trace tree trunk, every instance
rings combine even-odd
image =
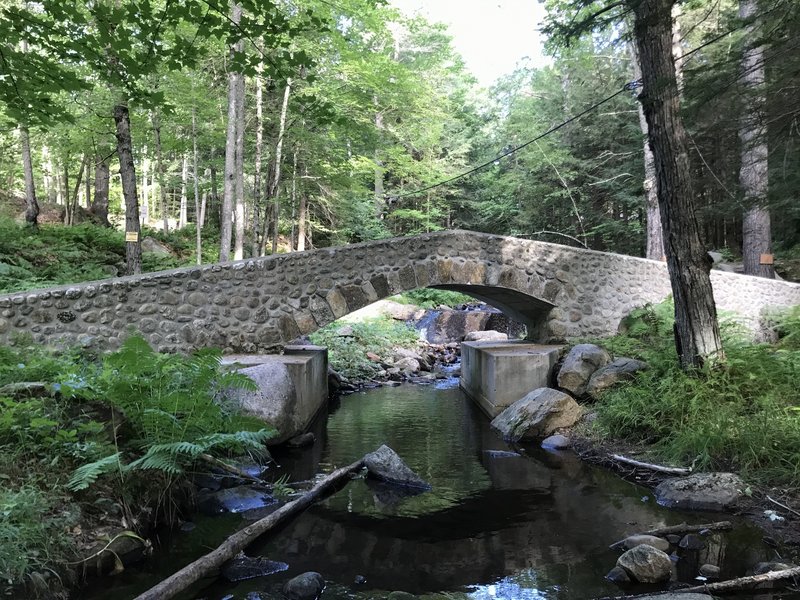
[[[217,170],[213,163],[214,157],[214,153],[212,149],[212,164],[210,168],[211,193],[210,202],[211,211],[204,213],[203,223],[205,224],[205,216],[210,213],[216,226],[221,228],[221,212],[219,191],[218,187]]]
[[[188,157],[184,154],[182,158],[181,185],[179,216],[178,228],[181,229],[187,225],[188,219],[188,200],[187,191],[188,169]]]
[[[380,158],[380,151],[376,148],[374,158],[375,162],[374,175],[374,205],[375,215],[378,219],[382,218],[383,210],[385,206],[384,191],[384,166],[383,162]],[[383,121],[383,115],[379,110],[375,115],[375,126],[378,131],[378,135],[380,136],[384,126]],[[374,101],[377,106],[377,98]]]
[[[152,119],[152,126],[154,131],[156,147],[156,161],[157,179],[159,184],[160,196],[160,204],[162,216],[164,234],[169,231],[168,213],[167,208],[166,193],[166,189],[163,164],[162,159],[162,149],[160,131],[160,120],[158,115],[154,112],[151,117]]]
[[[104,157],[98,156],[96,160],[94,184],[95,188],[93,202],[91,208],[92,214],[99,220],[100,224],[106,227],[112,226],[108,220],[109,189],[110,185],[110,177],[108,160]]]
[[[682,366],[688,370],[723,358],[719,329],[709,273],[711,260],[700,240],[689,161],[686,135],[680,114],[680,103],[672,52],[672,0],[630,0],[635,18],[635,36],[643,74],[643,90],[640,96],[648,126],[649,140],[655,163],[657,190],[664,233],[666,256],[675,305],[675,322],[676,346]]]
[[[63,194],[65,211],[64,216],[64,223],[67,227],[72,225],[72,215],[73,213],[71,205],[71,197],[69,193],[69,173],[68,160],[65,158],[63,166]]]
[[[45,197],[47,202],[55,203],[56,194],[53,182],[53,167],[50,152],[48,146],[43,146],[42,151],[43,175],[43,180],[45,192]]]
[[[279,123],[279,129],[275,153],[272,162],[271,177],[265,200],[274,199],[271,218],[273,225],[272,253],[277,252],[277,242],[279,230],[279,206],[278,191],[280,183],[281,173],[282,151],[285,132],[287,114],[292,82],[291,78],[288,78],[284,92]],[[268,236],[270,220],[268,220],[265,213],[263,233],[261,243],[260,254],[264,256],[266,249],[266,243]]]
[[[75,212],[79,204],[79,198],[82,180],[85,171],[88,171],[88,167],[89,159],[88,155],[83,155],[81,163],[69,205],[69,224],[73,226],[75,219]]]
[[[142,162],[142,199],[140,215],[141,222],[144,226],[148,224],[150,203],[149,199],[150,195],[150,187],[148,183],[148,177],[150,170],[150,159],[144,158]]]
[[[141,246],[139,213],[134,162],[132,152],[129,112],[127,106],[119,104],[114,107],[114,118],[116,125],[117,153],[119,158],[121,182],[126,209],[125,227],[126,237],[126,275],[140,274],[141,270]]]
[[[236,93],[236,140],[235,171],[236,175],[235,186],[235,223],[234,260],[240,260],[244,258],[243,254],[245,231],[245,209],[244,186],[244,139],[245,117],[245,88],[246,82],[244,74],[238,74]],[[242,52],[244,47],[243,42],[240,42]]]
[[[747,24],[744,36],[745,46],[742,61],[742,80],[744,101],[739,133],[741,144],[741,161],[739,179],[746,208],[743,217],[743,242],[742,251],[745,274],[774,278],[774,268],[770,263],[771,253],[771,223],[769,209],[766,204],[768,188],[768,147],[767,140],[764,53],[764,46],[758,44],[761,34],[756,21],[758,4],[757,0],[740,0],[739,16]]]
[[[296,226],[295,228],[297,187],[296,185],[297,175],[297,148],[293,151],[292,170],[291,192],[290,196],[291,210],[291,222],[292,226],[290,238],[290,251],[294,251],[296,248]]]
[[[39,207],[36,196],[30,145],[30,137],[27,127],[20,127],[20,134],[21,148],[23,163],[25,185],[26,205],[25,218],[26,224],[34,228],[38,226]]]
[[[298,223],[297,246],[297,251],[304,251],[306,243],[307,199],[305,192],[300,194],[298,213]]]
[[[237,111],[238,74],[232,70],[228,72],[228,105],[225,156],[225,168],[220,230],[220,253],[219,260],[224,263],[230,260],[232,229],[232,215],[236,185]],[[240,22],[242,14],[242,6],[234,1],[231,13],[231,22],[236,25]],[[230,49],[231,56],[242,48],[239,42]]]
[[[259,217],[261,209],[262,162],[263,152],[263,62],[260,61],[256,78],[256,139],[254,163],[253,217],[252,228],[252,248],[251,252],[252,256],[257,256],[259,248],[258,238],[259,230]]]
[[[197,135],[196,116],[196,108],[192,107],[192,132],[193,154],[193,184],[195,213],[194,217],[196,233],[196,262],[199,266],[202,262],[202,239],[201,235],[202,221],[202,215],[200,205],[199,189]]]
[[[654,260],[663,260],[665,256],[663,238],[663,232],[656,188],[656,175],[653,155],[648,138],[648,126],[641,103],[638,104],[638,111],[640,127],[644,137],[643,147],[644,169],[644,177],[643,184],[645,195],[646,217],[646,258]],[[638,82],[642,77],[640,59],[634,42],[630,46],[634,76],[634,80]]]
[[[280,182],[282,155],[282,150],[285,133],[289,99],[290,95],[292,82],[291,78],[287,78],[287,82],[284,94],[280,118],[278,143],[276,147],[275,168],[275,176],[272,182],[272,188],[271,197],[274,198],[273,221],[272,254],[277,253],[279,232],[279,224],[280,210],[279,195],[278,191]]]

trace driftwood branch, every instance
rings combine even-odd
[[[687,475],[692,472],[692,468],[676,467],[670,467],[649,463],[638,461],[621,455],[613,454],[609,457],[618,462],[641,468],[663,473],[678,475]]]
[[[766,497],[767,500],[784,509],[790,512],[795,515],[800,517],[800,512],[799,512],[780,502],[772,498],[768,495]]]
[[[236,476],[245,480],[263,485],[265,483],[263,480],[253,476],[238,468],[228,463],[204,453],[199,456],[202,460],[211,465]]]
[[[262,535],[274,528],[290,517],[302,511],[345,481],[353,474],[361,470],[365,464],[363,458],[347,466],[336,470],[317,483],[313,488],[300,497],[286,504],[273,513],[255,522],[230,536],[214,550],[193,562],[133,600],[168,600],[183,591],[210,572],[217,569]]]
[[[800,567],[793,568],[770,572],[759,575],[747,576],[721,582],[710,583],[698,586],[677,589],[666,592],[645,594],[641,595],[617,597],[603,597],[595,600],[619,600],[623,598],[627,600],[633,600],[637,598],[655,598],[662,596],[690,593],[724,593],[745,590],[764,583],[773,582],[794,578],[800,576]]]
[[[711,523],[691,525],[686,524],[685,522],[677,525],[663,527],[649,530],[642,533],[643,535],[664,536],[675,534],[683,534],[696,532],[722,530],[728,530],[732,529],[732,524],[729,520]],[[620,540],[609,546],[612,550],[622,546],[624,540]]]

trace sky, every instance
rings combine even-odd
[[[534,65],[546,64],[547,60],[542,54],[542,37],[537,31],[544,16],[544,6],[537,0],[390,0],[392,4],[410,16],[420,14],[433,22],[441,22],[448,25],[455,49],[462,55],[468,68],[484,86],[490,85],[500,76],[511,72],[522,58],[529,57]]]

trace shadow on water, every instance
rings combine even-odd
[[[411,385],[381,388],[346,397],[316,424],[317,442],[313,448],[279,455],[277,459],[294,480],[304,480],[348,463],[386,442],[417,472],[433,485],[432,491],[408,496],[388,487],[359,479],[248,550],[248,554],[288,563],[289,571],[236,584],[210,579],[184,598],[243,598],[251,591],[259,591],[269,598],[280,598],[280,585],[289,578],[307,570],[319,571],[330,584],[322,599],[384,599],[394,589],[433,598],[506,599],[579,599],[618,593],[618,588],[603,579],[619,555],[608,546],[628,534],[681,521],[705,522],[714,515],[677,513],[658,508],[648,490],[624,481],[603,470],[582,463],[569,453],[560,454],[529,448],[521,455],[491,432],[487,419],[452,385],[444,389]],[[220,517],[198,517],[194,530],[175,534],[161,552],[143,568],[103,582],[84,598],[130,598],[216,545],[248,516],[227,515]],[[759,531],[743,522],[730,534],[709,537],[707,549],[681,564],[678,576],[691,582],[700,564],[708,562],[722,566],[723,577],[741,576],[758,561],[775,559],[774,552],[762,544]]]

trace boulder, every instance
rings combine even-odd
[[[679,547],[685,550],[695,551],[700,550],[706,547],[705,541],[697,534],[689,533],[682,538],[679,543]]]
[[[383,445],[375,451],[365,456],[365,465],[370,475],[380,480],[390,483],[417,488],[430,489],[431,486],[406,465],[402,459],[392,449],[385,445]]]
[[[290,448],[301,448],[313,445],[316,440],[314,433],[310,432],[306,432],[290,439],[286,442],[286,446]]]
[[[515,442],[520,441],[532,441],[541,440],[551,435],[558,429],[574,425],[581,417],[582,409],[573,398],[562,392],[549,388],[539,388],[532,391],[499,414],[491,423],[492,428],[501,433],[505,439]]]
[[[5,396],[13,398],[42,398],[55,395],[60,386],[43,382],[16,382],[3,385],[0,389],[0,396]]]
[[[708,579],[719,579],[720,575],[720,567],[708,563],[702,565],[699,570],[699,575]]]
[[[633,535],[622,540],[622,545],[625,550],[629,550],[641,544],[646,544],[664,552],[668,551],[670,547],[670,543],[666,539],[651,535],[642,534],[638,535]]]
[[[277,362],[267,362],[238,371],[256,382],[256,390],[231,390],[229,394],[239,405],[243,413],[260,419],[270,424],[286,439],[293,437],[302,432],[302,427],[296,421],[294,407],[296,400],[296,390],[287,365]]]
[[[541,444],[542,448],[554,450],[562,450],[571,448],[571,443],[570,439],[563,435],[557,434],[548,437],[543,440]]]
[[[593,344],[580,344],[573,347],[566,356],[557,377],[558,386],[578,397],[583,396],[586,392],[587,386],[591,377],[596,371],[610,362],[611,358],[608,352]]]
[[[141,245],[142,252],[147,252],[163,256],[174,256],[175,254],[174,250],[167,245],[151,237],[147,236],[142,238]]]
[[[314,572],[306,572],[295,577],[287,582],[284,586],[283,593],[288,600],[316,600],[321,594],[325,586],[325,581],[321,574]]]
[[[631,580],[627,572],[619,566],[616,566],[604,577],[608,580],[619,585],[622,585],[631,583]]]
[[[740,499],[746,486],[742,480],[736,475],[731,473],[700,473],[684,477],[663,480],[655,489],[655,495],[659,504],[671,508],[694,510],[706,510],[719,511],[729,508]]]
[[[412,373],[416,373],[420,371],[420,362],[414,358],[406,357],[407,358],[402,358],[394,363],[394,367],[407,374]]]
[[[227,512],[234,513],[239,513],[268,506],[277,502],[266,489],[261,489],[251,486],[239,486],[202,494],[198,498],[197,502],[198,508],[204,514],[214,515]]]
[[[626,571],[633,580],[642,583],[657,583],[666,581],[670,578],[672,571],[672,563],[668,555],[664,552],[646,544],[641,544],[627,551],[618,558],[617,565]]]
[[[487,330],[485,331],[475,331],[467,333],[463,341],[505,341],[509,339],[507,334],[492,330]]]
[[[236,582],[269,575],[287,570],[288,564],[281,562],[269,560],[263,557],[248,557],[242,551],[238,555],[226,563],[221,569],[221,573],[224,578],[231,582]]]
[[[614,360],[610,363],[594,372],[591,376],[587,385],[586,392],[589,396],[596,398],[602,393],[619,382],[632,379],[635,373],[647,368],[647,363],[634,359],[621,357]]]
[[[449,310],[428,311],[414,326],[420,331],[420,337],[432,344],[442,344],[462,341],[469,331],[483,331],[490,315],[486,311],[459,311],[447,309]]]

